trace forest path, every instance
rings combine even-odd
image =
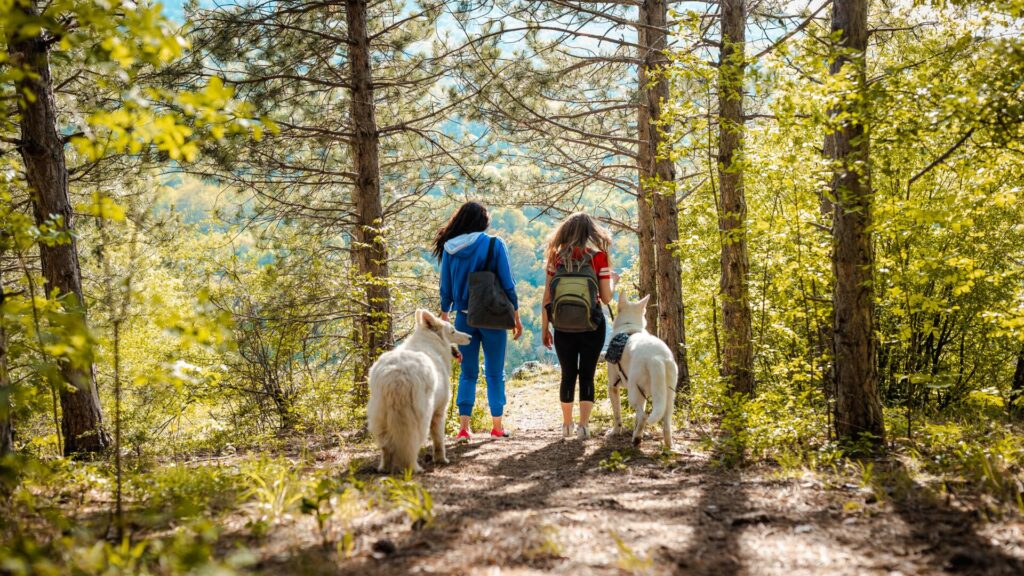
[[[952,572],[974,574],[1019,574],[1024,565],[1020,524],[1000,524],[997,532],[982,534],[975,518],[944,504],[912,498],[899,504],[854,485],[825,487],[817,478],[780,479],[775,471],[763,469],[722,470],[686,431],[676,433],[676,455],[660,457],[654,428],[649,430],[641,453],[631,449],[628,435],[594,438],[585,442],[561,439],[556,387],[548,382],[533,382],[509,388],[508,411],[513,437],[497,440],[478,434],[470,444],[449,449],[450,466],[429,466],[418,478],[433,496],[436,518],[429,528],[412,532],[404,515],[360,529],[363,552],[340,564],[326,558],[299,561],[303,572],[358,574],[714,574],[930,574]],[[371,544],[384,539],[395,546],[390,554],[369,554]],[[617,451],[629,459],[612,470],[607,461]]]

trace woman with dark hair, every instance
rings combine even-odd
[[[505,394],[504,363],[508,336],[506,330],[470,327],[467,322],[470,273],[483,270],[486,264],[491,237],[484,233],[491,221],[486,208],[478,202],[466,202],[435,235],[433,254],[441,262],[441,281],[440,286],[441,318],[448,322],[450,313],[455,312],[454,327],[472,336],[469,345],[459,346],[462,362],[456,398],[460,419],[460,430],[456,438],[460,442],[468,442],[470,435],[470,419],[475,402],[476,386],[479,375],[479,359],[481,346],[483,350],[488,402],[492,418],[491,437],[508,437],[502,423]],[[517,297],[506,245],[500,238],[495,238],[493,266],[501,285],[515,309],[515,325],[512,338],[518,340],[523,330],[519,315]]]

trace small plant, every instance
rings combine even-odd
[[[779,468],[778,476],[783,477],[795,477],[800,475],[806,470],[806,461],[803,453],[796,450],[784,449],[775,454],[774,459]]]
[[[599,466],[607,472],[615,472],[624,471],[627,467],[627,462],[631,461],[631,456],[628,454],[624,455],[618,451],[613,451],[607,458],[603,459],[599,462]]]
[[[528,541],[523,551],[523,557],[530,561],[540,561],[548,559],[560,558],[563,554],[563,549],[558,537],[558,530],[557,526],[546,524],[535,530],[529,532]]]
[[[612,536],[619,554],[616,564],[618,568],[630,573],[645,573],[649,571],[653,568],[653,559],[646,555],[639,555],[614,532]]]
[[[677,454],[671,450],[662,449],[659,453],[658,458],[658,462],[661,467],[666,468],[670,468],[676,464],[678,454]]]
[[[255,463],[254,469],[247,471],[245,475],[254,485],[245,493],[245,500],[255,500],[261,511],[260,520],[272,525],[284,518],[296,503],[302,499],[303,481],[299,474],[287,463],[264,460]]]
[[[385,478],[382,482],[387,500],[405,511],[412,523],[413,530],[417,530],[430,525],[434,518],[432,496],[422,485],[412,479],[412,472],[407,470],[403,478],[391,477]]]
[[[340,531],[340,536],[335,547],[339,558],[346,559],[350,557],[354,549],[354,536],[351,526],[354,519],[368,507],[368,501],[362,497],[363,482],[355,477],[353,467],[346,478],[342,479],[328,475],[323,476],[315,485],[312,496],[302,496],[300,508],[303,514],[314,516],[321,538],[321,544],[325,549],[329,549],[333,534]]]

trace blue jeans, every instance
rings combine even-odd
[[[455,317],[454,325],[457,330],[469,334],[472,338],[470,343],[458,348],[463,357],[456,398],[460,416],[471,416],[475,402],[476,386],[479,378],[480,348],[483,347],[485,376],[487,387],[488,403],[492,417],[503,416],[503,409],[506,402],[504,365],[508,335],[506,330],[469,327],[465,313],[458,312]]]

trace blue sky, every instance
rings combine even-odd
[[[174,20],[179,22],[183,20],[183,8],[182,10],[183,0],[167,0],[162,3],[165,15]]]

